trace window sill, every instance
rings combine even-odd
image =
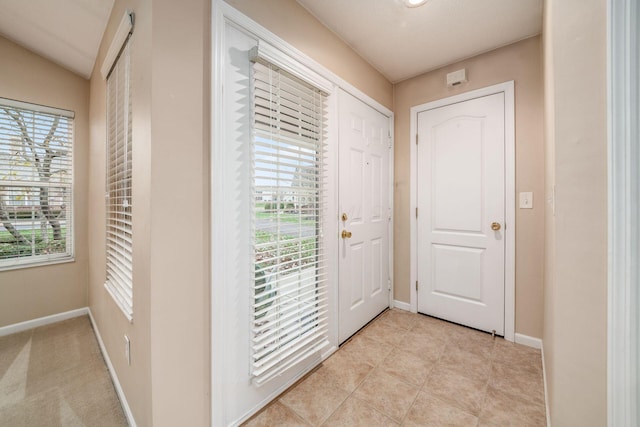
[[[75,256],[71,255],[69,256],[61,256],[58,258],[42,260],[37,260],[26,262],[27,261],[17,262],[14,264],[0,264],[0,272],[14,270],[48,266],[75,262]]]

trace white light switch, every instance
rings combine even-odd
[[[520,209],[532,209],[533,207],[533,193],[531,192],[523,192],[519,193],[519,205]]]

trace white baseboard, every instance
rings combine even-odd
[[[515,333],[515,343],[538,349],[542,349],[542,340],[538,338],[532,337],[525,335],[517,333]]]
[[[547,427],[551,427],[550,415],[549,408],[549,403],[548,392],[547,381],[546,368],[544,354],[544,347],[542,341],[540,346],[541,352],[542,362],[543,376],[544,394],[545,402],[546,424]]]
[[[398,309],[407,311],[411,311],[411,305],[408,303],[407,303],[400,301],[394,300],[393,303],[393,307]]]
[[[114,368],[112,364],[94,318],[89,308],[87,311],[93,327],[95,335],[112,379],[115,389],[121,403],[124,412],[130,427],[137,427],[136,423],[129,405]]]
[[[88,314],[88,307],[77,309],[65,312],[43,317],[30,320],[6,326],[0,328],[0,337],[46,325],[77,317]]]

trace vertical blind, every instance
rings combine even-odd
[[[126,41],[120,56],[116,61],[107,80],[107,149],[106,174],[106,287],[127,318],[132,321],[133,311],[132,248],[132,132],[130,82],[130,42]]]
[[[73,257],[72,211],[72,168],[73,112],[0,98],[0,268],[53,261]]]
[[[326,180],[325,160],[326,154],[326,94],[309,84],[265,61],[253,59],[252,93],[253,97],[252,127],[253,247],[253,261],[254,277],[251,303],[252,320],[251,365],[254,382],[259,385],[320,350],[327,342],[327,278],[325,254],[322,238],[322,227],[325,220]]]

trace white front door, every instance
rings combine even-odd
[[[497,93],[424,111],[418,113],[417,181],[418,281],[418,311],[430,315],[504,336],[505,235],[505,93]]]
[[[340,211],[339,276],[339,343],[343,342],[389,306],[389,238],[390,216],[389,189],[389,165],[390,153],[389,118],[345,92],[339,91],[339,207]]]

